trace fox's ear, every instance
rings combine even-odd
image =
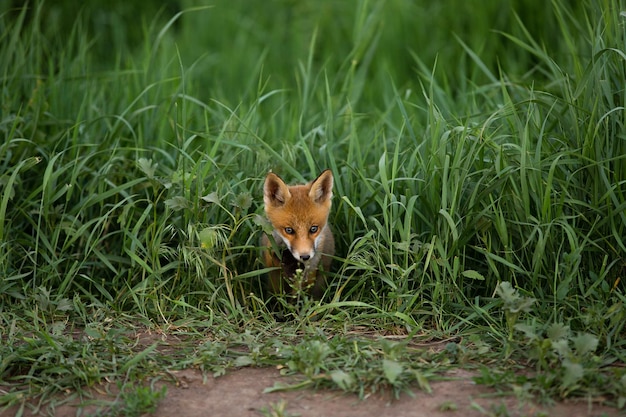
[[[309,192],[309,197],[314,201],[319,204],[329,202],[332,197],[333,180],[333,176],[331,170],[324,170],[311,184],[311,188]]]
[[[270,172],[265,179],[264,188],[264,204],[270,206],[283,206],[291,196],[291,194],[287,186],[282,179],[275,174]]]

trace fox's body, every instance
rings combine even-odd
[[[324,292],[325,281],[322,275],[317,272],[321,264],[325,272],[329,270],[334,249],[334,238],[327,221],[331,206],[333,179],[331,171],[327,170],[309,184],[290,186],[286,185],[282,179],[272,172],[267,175],[264,186],[264,194],[265,212],[274,229],[272,233],[274,242],[281,253],[277,254],[269,237],[264,235],[261,242],[264,247],[264,260],[267,267],[278,267],[282,269],[269,272],[269,284],[271,291],[277,294],[288,292],[293,277],[297,269],[302,269],[303,275],[302,288],[311,288],[312,295],[319,299]]]

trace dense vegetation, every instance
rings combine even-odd
[[[313,327],[339,334],[350,326],[430,337],[480,335],[462,348],[511,357],[520,345],[532,345],[539,370],[563,369],[561,376],[545,383],[564,395],[603,385],[623,406],[626,378],[596,372],[614,361],[624,361],[624,276],[626,272],[626,64],[624,5],[612,0],[565,2],[484,0],[479,3],[450,1],[215,1],[208,7],[185,1],[168,3],[88,2],[77,9],[73,2],[44,2],[0,10],[1,131],[0,158],[0,380],[18,381],[21,374],[46,374],[40,353],[59,345],[68,329],[86,329],[90,338],[113,317],[150,325],[219,329],[231,334],[243,323],[256,329],[279,326],[265,306],[258,242],[262,232],[262,180],[271,169],[290,182],[307,181],[328,167],[335,173],[335,195],[331,220],[339,246],[330,285],[321,304],[307,300],[292,312],[298,330],[316,316]],[[96,374],[67,382],[76,386],[102,378]]]

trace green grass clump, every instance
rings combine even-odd
[[[0,243],[1,379],[18,385],[23,376],[61,372],[67,377],[56,385],[78,388],[104,377],[65,366],[64,355],[77,349],[65,329],[90,329],[103,313],[175,328],[192,324],[225,331],[225,347],[243,325],[262,331],[277,325],[261,290],[264,273],[257,246],[263,229],[261,188],[264,175],[272,169],[290,182],[308,181],[327,167],[335,173],[334,203],[330,218],[338,248],[329,287],[321,304],[305,298],[289,312],[301,331],[319,328],[341,334],[352,326],[403,334],[472,335],[472,346],[504,346],[489,352],[511,358],[528,357],[523,346],[540,344],[540,372],[563,371],[572,383],[549,394],[578,395],[594,384],[587,377],[614,359],[624,361],[624,277],[626,266],[626,179],[624,12],[616,2],[485,2],[480,8],[447,0],[430,4],[400,0],[382,2],[274,1],[264,5],[220,0],[207,7],[187,2],[137,9],[121,3],[116,15],[96,1],[75,10],[72,2],[51,2],[0,10],[0,133]],[[413,368],[381,361],[382,374],[400,390],[415,380]],[[598,345],[583,358],[561,347],[588,334]],[[367,381],[368,368],[354,369],[354,375],[327,374],[341,388],[353,380]],[[511,315],[513,294],[535,303]],[[545,335],[553,324],[572,332],[556,340]],[[82,351],[88,371],[97,361],[90,346]],[[217,361],[206,368],[226,369],[232,363]],[[626,398],[617,383],[610,393],[616,398]],[[34,384],[46,391],[45,378]]]

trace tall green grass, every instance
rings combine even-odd
[[[124,16],[107,14],[95,1],[75,15],[60,14],[57,24],[47,25],[46,12],[65,7],[52,1],[0,12],[0,74],[2,93],[0,171],[0,311],[35,310],[42,297],[49,299],[53,314],[89,322],[90,311],[101,309],[171,324],[193,317],[270,320],[261,290],[264,269],[258,259],[258,242],[262,229],[262,180],[270,169],[293,182],[309,180],[326,167],[335,172],[335,198],[331,217],[338,249],[334,273],[323,304],[310,307],[333,321],[454,333],[489,328],[495,341],[506,337],[506,324],[494,298],[497,285],[506,280],[538,300],[531,316],[536,322],[567,322],[574,330],[594,332],[604,349],[623,358],[623,276],[626,269],[626,178],[624,17],[616,1],[580,2],[573,6],[541,1],[510,2],[488,1],[480,8],[454,2],[276,2],[263,5],[231,0],[204,7],[184,2],[178,11],[148,8],[130,31]],[[62,19],[70,20],[72,30],[63,30]]]
[[[414,309],[452,312],[451,305],[465,305],[475,295],[489,296],[498,281],[509,280],[531,290],[557,313],[559,303],[582,296],[606,302],[624,266],[624,201],[623,78],[622,21],[612,2],[573,10],[554,4],[549,7],[552,32],[534,34],[522,18],[530,9],[490,5],[474,16],[477,24],[504,13],[503,27],[482,25],[474,31],[463,27],[439,30],[428,43],[420,28],[409,30],[410,16],[456,17],[446,3],[433,10],[402,2],[348,4],[324,2],[321,7],[275,4],[252,19],[243,3],[230,7],[191,8],[145,25],[142,42],[129,50],[111,51],[111,59],[96,62],[94,53],[116,30],[88,38],[89,9],[82,10],[70,32],[44,39],[42,16],[45,4],[3,14],[3,132],[3,269],[7,288],[20,295],[41,285],[58,289],[59,297],[77,290],[84,296],[128,306],[146,306],[136,297],[164,291],[171,298],[226,289],[230,303],[237,301],[231,287],[236,281],[242,296],[251,284],[236,277],[253,269],[258,228],[250,216],[259,210],[260,179],[271,168],[296,181],[306,180],[322,168],[331,167],[337,175],[337,199],[333,219],[339,234],[340,255],[350,260],[353,242],[369,240],[361,250],[377,254],[350,279],[364,290],[358,296],[413,314]],[[221,257],[201,249],[197,235],[204,227],[215,232]],[[396,27],[388,21],[398,13],[408,16]],[[387,305],[380,297],[390,296],[399,298]],[[424,48],[413,47],[412,40],[424,41]]]

